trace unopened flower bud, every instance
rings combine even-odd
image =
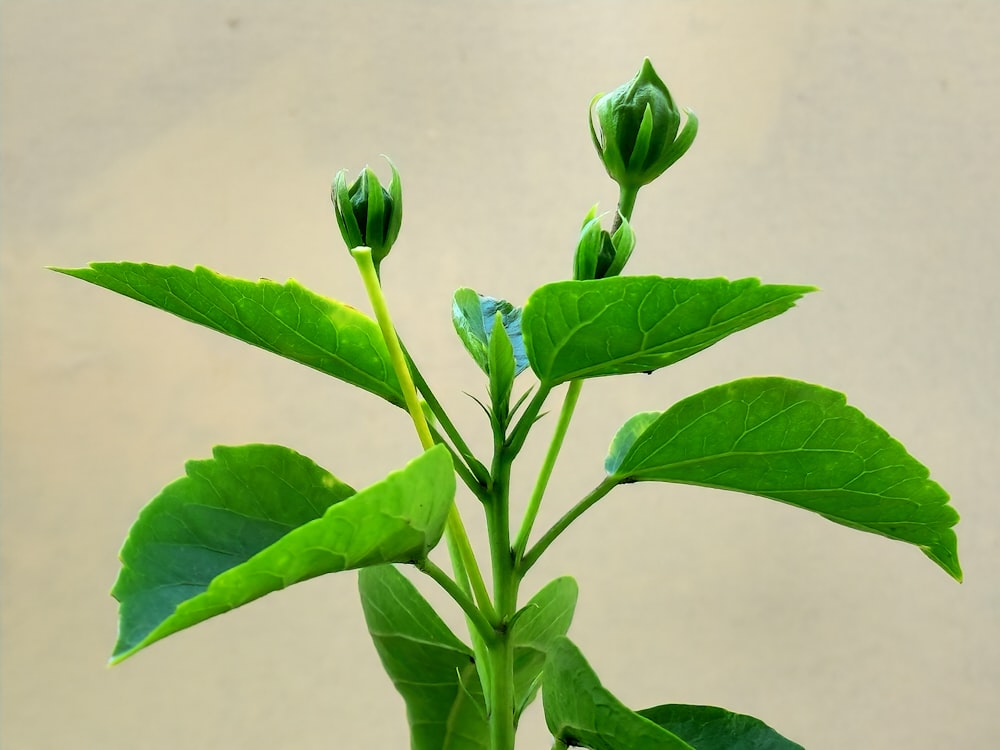
[[[588,280],[605,278],[619,275],[635,247],[635,235],[627,220],[621,217],[621,224],[613,234],[603,229],[600,217],[596,215],[596,204],[589,212],[584,221],[574,260],[574,280]]]
[[[375,173],[366,166],[351,186],[347,187],[346,170],[342,170],[336,175],[331,193],[338,225],[348,248],[367,247],[371,249],[373,262],[376,268],[388,254],[399,233],[402,217],[402,197],[399,175],[392,161],[386,158],[389,163],[392,175],[388,190],[382,187]]]
[[[697,132],[698,121],[692,110],[687,110],[687,121],[679,133],[681,116],[668,89],[646,57],[640,70],[632,80],[606,95],[598,95],[592,100],[590,124],[593,142],[610,176],[623,187],[635,190],[656,178],[683,155],[691,145]],[[596,115],[599,131],[593,122]]]

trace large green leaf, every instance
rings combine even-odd
[[[682,738],[697,750],[805,750],[802,746],[785,738],[761,721],[749,716],[730,712],[718,707],[680,704],[668,704],[641,710],[637,713]]]
[[[281,446],[216,447],[210,460],[187,462],[186,476],[170,484],[141,513],[121,550],[122,569],[112,593],[120,603],[119,636],[112,658],[113,664],[166,636],[282,588],[322,574],[390,562],[406,562],[422,559],[441,537],[455,491],[454,469],[447,449],[439,445],[416,458],[403,469],[357,493],[305,457]]]
[[[482,691],[472,651],[454,635],[413,585],[395,567],[387,565],[363,569],[359,574],[359,586],[366,623],[385,669],[403,698],[407,708],[412,750],[489,750],[489,732]]]
[[[577,746],[598,750],[695,750],[689,744],[671,732],[626,707],[602,686],[598,678],[579,650],[568,638],[559,637],[551,644],[543,675],[543,704],[547,725],[553,736],[568,746]]]
[[[541,684],[541,678],[547,654],[556,638],[566,635],[572,622],[578,595],[578,587],[573,577],[565,576],[553,580],[540,590],[516,615],[512,629],[514,645],[515,710],[518,717],[534,699]]]
[[[198,265],[192,270],[177,267],[122,262],[118,263],[94,263],[85,268],[54,270],[92,283],[303,364],[371,392],[399,406],[405,404],[384,341],[376,322],[353,308],[314,293],[292,279],[283,284],[264,279],[255,282],[225,276]]]
[[[628,421],[614,441],[605,465],[609,474],[622,482],[652,480],[684,483],[751,493],[810,510],[840,524],[914,544],[957,580],[962,580],[953,525],[959,520],[945,490],[929,478],[928,470],[883,429],[847,403],[844,394],[819,386],[780,377],[742,379],[709,389],[677,403],[650,422],[647,414],[638,422]],[[636,434],[637,424],[645,428]]]
[[[646,276],[551,283],[536,290],[527,301],[523,314],[524,340],[530,365],[543,384],[550,386],[574,379],[629,373],[650,372],[695,354],[729,335],[788,310],[804,294],[815,289],[807,286],[764,285],[751,278],[731,282],[725,279],[683,279]]]

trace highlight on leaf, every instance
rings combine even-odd
[[[845,395],[821,386],[778,377],[741,379],[688,397],[662,413],[643,413],[626,422],[614,439],[606,463],[608,474],[621,482],[642,481],[674,482],[746,492],[812,511],[836,523],[915,545],[958,581],[962,577],[953,527],[959,518],[943,488],[929,478],[928,469],[911,456],[897,440],[846,401]]]

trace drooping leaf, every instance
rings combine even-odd
[[[515,362],[515,376],[528,367],[528,361],[524,348],[521,319],[521,310],[505,300],[484,296],[469,288],[461,288],[454,293],[452,312],[454,326],[466,349],[484,373],[489,374],[489,341],[491,337],[496,313],[500,311],[503,325],[512,346]]]
[[[359,587],[366,622],[384,667],[405,701],[411,734],[411,750],[489,750],[489,732],[482,691],[472,651],[455,636],[407,578],[392,566],[377,566],[359,571]]]
[[[819,386],[778,377],[743,379],[709,389],[676,403],[637,434],[630,420],[613,442],[606,464],[619,481],[668,481],[746,492],[810,510],[840,524],[914,544],[957,580],[962,580],[953,525],[959,520],[945,490],[929,478],[928,470],[882,428],[847,403],[844,394]]]
[[[512,636],[515,646],[514,660],[515,708],[517,717],[536,698],[547,653],[557,637],[566,635],[573,619],[578,593],[578,587],[573,577],[565,576],[553,580],[540,590],[516,615],[512,629]]]
[[[119,636],[111,661],[116,663],[164,637],[287,586],[326,573],[386,563],[419,560],[440,540],[455,491],[454,469],[447,449],[438,445],[384,479],[356,493],[308,459],[282,446],[253,445],[213,449],[213,459],[187,462],[186,476],[170,484],[141,512],[121,551],[122,568],[112,593],[120,603]]]
[[[367,624],[385,668],[407,704],[413,750],[435,750],[439,748],[488,748],[489,738],[482,687],[477,676],[473,651],[453,634],[409,580],[390,565],[359,571],[359,584]],[[568,631],[576,601],[577,586],[571,577],[554,579],[526,604],[515,618],[511,633],[514,644],[515,709],[517,717],[535,697],[548,648],[554,639]]]
[[[553,736],[567,745],[589,748],[593,750],[695,750],[692,746],[671,732],[626,707],[602,686],[598,678],[577,647],[567,637],[557,637],[550,646],[543,674],[543,705],[547,725]]]
[[[574,379],[652,371],[684,359],[734,333],[788,310],[802,295],[815,289],[807,286],[762,285],[757,279],[682,279],[651,276],[625,276],[586,281],[567,281],[544,285],[532,294],[524,307],[523,324],[525,347],[532,369],[544,385],[551,386]]]
[[[119,263],[94,263],[85,268],[52,270],[84,280],[233,337],[315,369],[375,394],[398,406],[404,406],[404,400],[381,333],[376,322],[355,309],[312,292],[294,280],[281,284],[264,279],[255,282],[225,276],[198,265],[192,270],[177,267],[123,262]]]
[[[802,746],[783,737],[759,719],[710,706],[668,704],[640,710],[639,714],[683,739],[698,750],[805,750]]]

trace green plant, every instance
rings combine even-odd
[[[358,568],[362,605],[376,648],[407,706],[413,749],[457,748],[511,750],[520,714],[541,689],[546,720],[557,748],[798,748],[757,719],[712,707],[671,704],[632,712],[605,689],[567,635],[578,594],[572,577],[556,578],[524,603],[519,588],[526,573],[578,516],[618,486],[640,481],[685,483],[753,494],[818,513],[837,523],[916,545],[955,579],[962,579],[952,527],[958,520],[945,492],[896,440],[828,388],[778,377],[752,377],[709,388],[661,411],[636,414],[612,436],[603,478],[550,528],[533,539],[534,523],[586,378],[657,371],[792,307],[812,287],[763,284],[756,280],[694,279],[621,275],[637,241],[630,219],[637,194],[686,152],[698,131],[693,112],[684,119],[647,59],[633,81],[590,103],[593,144],[621,193],[611,229],[605,230],[595,208],[585,218],[572,265],[574,279],[541,286],[522,308],[463,288],[454,293],[453,322],[463,345],[486,376],[485,412],[494,443],[488,461],[474,455],[396,334],[380,284],[381,269],[401,228],[403,190],[395,166],[387,189],[367,167],[350,187],[343,171],[336,176],[332,196],[338,225],[360,271],[376,319],[313,292],[294,282],[246,281],[210,271],[129,263],[96,263],[81,269],[55,269],[271,351],[370,392],[409,413],[425,452],[378,483],[358,491],[290,448],[274,445],[216,446],[210,459],[194,461],[142,511],[121,551],[122,569],[112,594],[120,601],[119,637],[111,661],[118,662],[166,636],[301,580]],[[565,386],[548,450],[520,523],[510,519],[510,477],[526,440],[556,391]],[[410,564],[440,585],[465,612],[470,644],[455,636],[396,565]],[[491,587],[470,544],[454,498],[459,480],[476,500],[488,527]],[[429,554],[443,537],[450,557],[449,574]],[[515,397],[517,377],[529,369],[536,379]]]

